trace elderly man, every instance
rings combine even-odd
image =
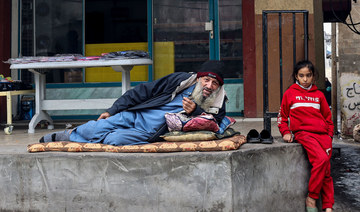
[[[152,82],[141,84],[123,94],[106,112],[102,113],[96,121],[92,120],[71,130],[67,130],[46,135],[40,139],[40,142],[65,141],[99,143],[114,145],[125,145],[144,144],[159,140],[159,136],[167,132],[167,127],[165,117],[165,113],[176,113],[184,110],[189,116],[194,116],[202,114],[203,112],[213,114],[219,124],[225,115],[225,103],[227,98],[223,86],[223,78],[221,73],[223,68],[223,63],[219,61],[206,61],[201,67],[198,73],[177,72],[166,76]]]

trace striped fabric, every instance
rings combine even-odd
[[[316,109],[320,110],[320,104],[318,103],[297,103],[293,104],[290,108],[290,109],[294,109],[300,107],[312,107]]]

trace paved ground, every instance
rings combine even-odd
[[[353,139],[346,139],[334,138],[334,151],[332,159],[332,175],[334,180],[335,200],[334,208],[336,212],[351,212],[360,211],[360,143],[354,142]],[[23,122],[19,122],[14,124],[15,127],[12,135],[5,135],[3,130],[0,130],[0,154],[6,154],[11,153],[15,154],[20,153],[26,153],[26,146],[29,144],[38,142],[39,138],[49,132],[49,130],[38,127],[37,126],[35,134],[28,134],[26,129],[27,125]],[[245,136],[251,129],[255,129],[260,132],[263,128],[263,124],[262,119],[246,119],[238,118],[236,124],[232,127]],[[75,121],[73,122],[55,122],[55,130],[59,131],[65,129],[66,124],[71,124],[74,126],[81,124],[82,122]],[[272,134],[277,142],[283,142],[276,126],[276,122],[272,121]]]
[[[342,140],[337,140],[334,143],[334,148],[339,148],[341,152],[334,152],[332,159],[332,176],[334,181],[335,199],[336,203],[335,206],[336,211],[352,211],[360,211],[360,144],[355,142],[350,139],[344,139]]]

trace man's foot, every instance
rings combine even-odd
[[[39,141],[41,143],[51,142],[58,141],[69,141],[70,137],[70,132],[71,134],[72,130],[66,130],[64,131],[56,132],[48,134],[42,137]]]

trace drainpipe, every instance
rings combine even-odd
[[[331,104],[332,106],[332,118],[334,125],[334,132],[337,133],[340,125],[339,124],[341,120],[339,119],[338,118],[338,97],[337,93],[338,85],[338,71],[337,64],[338,60],[337,53],[337,24],[332,22],[331,27],[331,60],[332,80],[332,86],[331,90],[332,100]]]

